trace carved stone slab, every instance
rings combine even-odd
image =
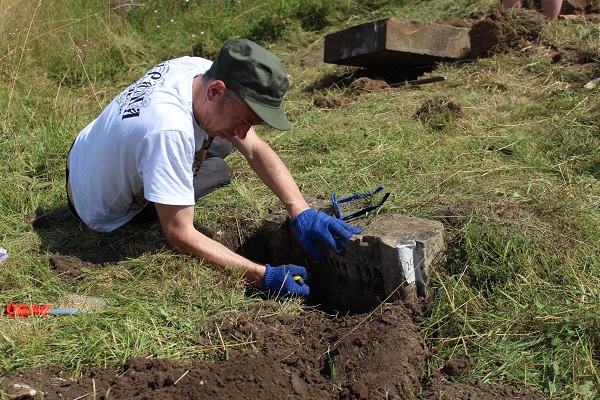
[[[346,254],[338,254],[331,250],[322,246],[320,248],[325,256],[323,260],[318,260],[303,251],[298,243],[288,218],[284,215],[271,214],[267,219],[266,229],[271,260],[274,265],[290,263],[305,266],[311,274],[311,301],[329,310],[364,312],[374,308],[382,302],[401,300],[413,301],[418,297],[428,297],[428,280],[432,271],[444,263],[446,251],[442,224],[436,221],[398,215],[387,215],[379,216],[365,226],[362,233],[353,237],[346,245]]]

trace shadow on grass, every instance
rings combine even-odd
[[[68,256],[75,257],[83,262],[95,264],[115,263],[126,259],[139,257],[143,254],[158,252],[168,250],[168,245],[158,221],[134,225],[126,225],[112,232],[106,233],[94,232],[72,215],[67,206],[49,210],[39,209],[29,218],[32,226],[42,242],[41,251],[60,256]],[[196,226],[196,229],[208,237],[221,243],[233,251],[259,263],[268,263],[268,242],[263,229],[259,228],[253,235],[241,239],[236,235],[217,236],[203,227]],[[226,232],[234,232],[234,229],[222,229]]]
[[[356,80],[362,78],[368,78],[374,80],[380,80],[384,81],[388,84],[392,84],[417,79],[423,75],[434,70],[434,66],[417,67],[403,66],[396,66],[392,67],[378,67],[364,68],[348,67],[343,70],[332,74],[328,74],[305,89],[308,94],[317,91],[327,91],[333,88],[344,89],[350,86]]]
[[[102,233],[94,232],[73,216],[66,206],[50,210],[38,209],[30,218],[32,226],[40,238],[42,243],[41,250],[52,254],[76,257],[82,261],[97,264],[113,263],[129,258],[136,257],[144,253],[158,251],[167,246],[158,221],[154,223],[136,226],[126,226],[109,233]]]

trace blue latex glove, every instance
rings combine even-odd
[[[362,227],[355,227],[348,224],[341,219],[332,217],[323,212],[319,212],[314,209],[309,209],[304,211],[292,220],[292,224],[296,231],[300,243],[302,247],[316,258],[320,260],[324,258],[323,254],[312,244],[316,240],[322,241],[337,252],[343,254],[345,249],[342,243],[348,242],[354,234],[358,234],[362,232]]]
[[[281,297],[295,295],[304,296],[308,296],[309,292],[309,286],[305,283],[301,285],[294,278],[294,276],[299,276],[304,280],[308,279],[308,273],[304,267],[289,264],[276,267],[273,267],[266,263],[266,270],[263,283],[263,290],[267,293],[269,297]]]

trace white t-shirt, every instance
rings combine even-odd
[[[85,224],[95,231],[109,232],[125,224],[139,212],[148,201],[173,205],[194,205],[193,171],[194,153],[200,150],[207,135],[194,119],[192,107],[192,84],[194,77],[207,71],[213,62],[197,57],[184,57],[160,63],[113,100],[97,119],[93,121],[79,133],[71,150],[69,158],[69,177],[75,209]]]

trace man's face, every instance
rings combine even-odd
[[[203,126],[206,132],[211,136],[216,136],[225,139],[235,136],[243,140],[252,126],[264,123],[248,106],[244,101],[240,100],[231,99],[224,96],[217,96],[211,104],[211,108],[206,118],[208,120],[203,122]]]

